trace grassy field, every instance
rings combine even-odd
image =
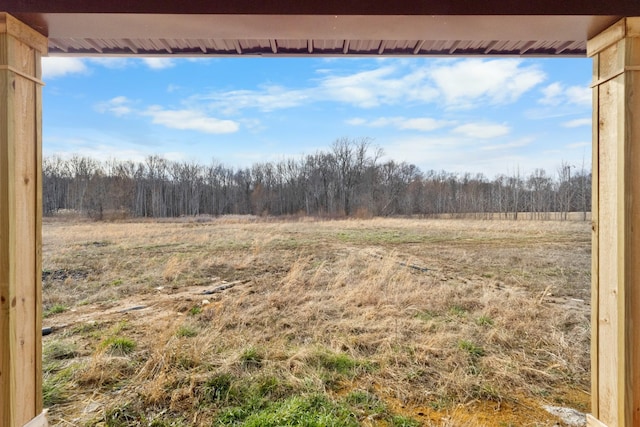
[[[589,355],[590,227],[585,222],[379,219],[328,221],[279,221],[234,217],[214,219],[96,223],[52,218],[44,222],[43,324],[55,330],[43,339],[44,396],[51,424],[63,426],[436,426],[551,426],[558,422],[541,405],[565,406],[589,412]]]

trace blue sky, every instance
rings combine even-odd
[[[76,154],[104,160],[112,158],[139,161],[154,153],[169,159],[209,164],[213,161],[236,167],[327,150],[336,138],[371,138],[373,144],[383,149],[385,158],[413,163],[425,171],[432,169],[454,172],[481,172],[491,178],[500,173],[527,172],[540,167],[553,174],[562,161],[589,168],[591,156],[591,59],[449,58],[217,58],[195,59],[151,58],[45,58],[43,64],[44,154],[67,157]]]

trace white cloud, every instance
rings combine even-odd
[[[451,137],[432,137],[419,136],[415,137],[398,138],[382,147],[389,158],[398,161],[406,161],[411,163],[423,165],[436,162],[447,161],[457,152],[463,152],[472,144],[459,138]],[[426,169],[435,168],[440,168],[426,166]]]
[[[535,140],[531,137],[527,137],[515,141],[509,142],[502,144],[498,144],[480,147],[481,150],[485,151],[489,151],[504,150],[514,148],[519,148],[528,145]]]
[[[130,114],[134,111],[131,107],[132,102],[124,96],[118,96],[113,98],[108,101],[100,103],[96,105],[96,110],[102,113],[108,112],[113,114],[119,117]]]
[[[400,129],[413,130],[425,131],[429,131],[437,129],[444,126],[447,122],[440,121],[430,118],[418,118],[406,119],[402,118],[398,124]]]
[[[43,145],[44,155],[55,155],[64,158],[69,158],[75,155],[90,157],[102,161],[112,159],[142,161],[148,154],[158,154],[157,147],[150,147],[146,150],[141,146],[136,139],[130,139],[118,132],[114,133],[94,128],[84,128],[76,126],[71,128],[55,130],[47,136]]]
[[[510,132],[510,128],[507,126],[502,124],[484,123],[466,123],[468,124],[461,125],[453,129],[452,132],[458,134],[471,138],[476,138],[485,139],[494,138],[506,135]]]
[[[586,86],[572,86],[566,87],[561,83],[555,82],[542,89],[543,96],[539,101],[540,104],[552,106],[566,105],[567,104],[586,107],[590,107],[592,102],[592,96],[591,89]]]
[[[320,81],[319,91],[325,99],[341,102],[363,108],[369,108],[384,105],[393,105],[411,103],[422,103],[431,102],[437,99],[439,93],[428,80],[429,74],[426,67],[400,67],[396,65],[388,65],[375,69],[344,76],[329,75]]]
[[[389,126],[400,127],[401,123],[403,122],[403,118],[399,117],[392,117],[390,118],[386,117],[382,117],[371,121],[367,123],[368,126],[373,127],[385,127]]]
[[[566,94],[569,102],[573,104],[585,106],[592,106],[592,90],[588,87],[584,86],[572,86],[567,89]]]
[[[593,121],[589,118],[584,118],[582,119],[577,119],[569,121],[566,122],[562,124],[563,127],[572,128],[580,127],[585,126],[591,126]]]
[[[590,142],[577,142],[575,143],[567,144],[566,147],[571,149],[587,147],[591,147],[592,143]]]
[[[265,112],[295,107],[305,104],[328,101],[351,105],[361,108],[371,108],[383,105],[395,105],[403,103],[422,103],[434,101],[438,96],[438,92],[428,81],[428,71],[425,67],[412,69],[407,72],[403,67],[385,66],[373,70],[361,71],[346,75],[336,75],[335,71],[323,70],[323,76],[315,81],[311,87],[294,89],[276,85],[266,85],[257,90],[237,90],[213,93],[194,97],[193,101],[209,101],[211,108],[220,109],[229,115],[243,109],[255,108]]]
[[[201,111],[194,109],[166,109],[160,106],[156,105],[149,107],[144,110],[133,108],[133,102],[125,96],[118,96],[107,101],[100,103],[95,106],[96,110],[102,113],[110,113],[116,116],[120,117],[131,114],[150,117],[153,123],[172,129],[186,130],[190,130],[214,134],[233,133],[239,130],[239,123],[231,120],[223,120],[208,116]]]
[[[108,161],[114,159],[123,160],[127,160],[135,162],[144,162],[147,157],[151,155],[157,155],[171,161],[181,161],[187,158],[185,153],[173,151],[160,151],[157,146],[147,150],[143,150],[132,148],[126,148],[135,144],[130,141],[123,141],[111,142],[107,144],[98,142],[93,140],[79,141],[66,140],[62,142],[66,145],[73,148],[68,150],[58,149],[50,152],[46,150],[45,155],[48,156],[54,155],[65,159],[69,159],[75,156],[86,157],[102,161]]]
[[[367,123],[367,121],[365,119],[361,118],[352,118],[346,120],[345,123],[350,125],[357,126],[366,125]]]
[[[129,148],[117,148],[113,145],[101,144],[95,141],[91,141],[82,146],[76,146],[71,150],[55,150],[55,155],[66,159],[74,157],[74,156],[87,157],[101,161],[106,161],[111,159],[128,160],[136,162],[142,162],[150,154],[143,151]],[[72,141],[65,142],[70,146],[72,146]],[[129,142],[121,144],[125,147]],[[47,153],[46,155],[51,155]]]
[[[346,120],[346,124],[357,126],[380,127],[394,127],[401,130],[414,130],[428,132],[445,126],[450,123],[445,121],[441,121],[430,118],[416,118],[394,117],[381,117],[370,121],[360,118],[354,118]]]
[[[76,58],[54,57],[46,57],[42,59],[42,71],[43,79],[51,79],[64,76],[70,74],[78,74],[87,73],[88,69],[82,59]]]
[[[207,95],[194,97],[191,99],[197,102],[202,100],[210,102],[209,107],[214,109],[223,111],[226,114],[232,114],[243,109],[256,108],[264,112],[268,112],[280,109],[291,108],[301,105],[310,98],[311,90],[290,90],[277,86],[266,86],[259,90],[236,90],[224,92],[217,92]]]
[[[237,122],[229,120],[223,120],[210,117],[199,111],[193,110],[166,110],[159,106],[152,106],[140,114],[152,117],[152,122],[169,128],[183,130],[192,130],[201,132],[214,134],[233,133],[239,130],[239,126]]]
[[[479,145],[477,140],[457,136],[433,137],[421,136],[417,137],[413,136],[405,137],[400,136],[382,146],[386,154],[386,158],[416,164],[423,172],[427,173],[432,170],[437,171],[446,171],[456,173],[483,173],[490,178],[500,174],[510,175],[516,170],[520,170],[521,176],[525,176],[535,168],[542,168],[548,171],[554,171],[560,159],[564,158],[579,164],[579,158],[563,157],[568,154],[567,150],[559,150],[553,153],[531,152],[524,153],[519,147],[531,144],[536,140],[532,137],[524,137],[500,145],[490,146]]]
[[[170,58],[143,58],[142,60],[145,65],[150,68],[156,70],[164,69],[169,68],[175,66],[175,62]]]
[[[102,57],[98,58],[89,58],[88,61],[94,64],[111,69],[122,69],[130,67],[134,67],[140,64],[144,65],[151,69],[158,70],[172,67],[176,65],[175,60],[171,58],[141,58],[141,62],[130,58],[110,57]]]
[[[516,59],[503,59],[491,60],[469,59],[436,66],[431,73],[433,80],[440,91],[446,104],[454,108],[470,108],[480,103],[485,104],[503,104],[515,102],[523,94],[542,82],[547,76],[535,66],[524,66],[522,60]]]
[[[539,102],[546,105],[557,105],[561,102],[561,98],[564,90],[561,84],[556,82],[547,86],[542,89],[543,97]]]
[[[418,166],[424,172],[431,171],[466,172],[497,171],[504,170],[505,164],[498,166],[493,164],[496,157],[495,152],[481,151],[477,150],[477,141],[469,140],[463,138],[450,136],[440,137],[422,137],[400,137],[382,146],[388,158],[397,161],[404,161]]]
[[[438,95],[436,90],[428,84],[426,79],[428,75],[426,68],[417,68],[403,74],[405,69],[394,66],[384,66],[377,69],[357,72],[353,74],[344,76],[329,75],[321,80],[318,88],[321,98],[353,105],[362,108],[370,108],[382,105],[392,105],[401,102],[426,102],[433,101]]]
[[[201,63],[205,64],[216,61],[220,61],[220,58],[204,57],[189,57],[185,59],[187,62],[196,63]]]
[[[113,57],[100,57],[98,58],[89,58],[89,62],[111,69],[122,69],[128,67],[132,62],[127,58]]]
[[[237,120],[244,128],[255,134],[265,131],[267,128],[259,119],[253,118],[245,118]]]
[[[90,71],[86,64],[92,64],[111,69],[124,69],[131,66],[135,66],[136,61],[126,58],[121,58],[111,57],[82,59],[78,58],[52,57],[45,57],[42,62],[43,66],[43,76],[46,80],[74,73],[87,73]],[[158,70],[172,67],[176,64],[172,58],[143,58],[142,63],[151,69]]]
[[[471,59],[460,61],[442,61],[433,66],[415,66],[410,63],[383,61],[375,69],[346,73],[326,68],[316,70],[319,77],[310,81],[311,86],[304,88],[289,88],[278,85],[267,85],[255,90],[239,90],[223,91],[192,97],[193,102],[210,102],[210,107],[232,114],[244,109],[252,108],[267,112],[318,102],[336,102],[366,109],[388,105],[417,105],[439,102],[453,108],[466,108],[481,104],[501,104],[514,102],[524,93],[544,80],[545,74],[535,66],[525,66],[521,60],[512,59],[488,60]],[[424,123],[411,125],[419,128],[424,127]]]

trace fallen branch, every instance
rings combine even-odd
[[[429,268],[423,267],[413,264],[408,264],[404,262],[396,262],[400,265],[409,268],[417,270],[422,272],[426,272],[429,271]]]
[[[143,305],[137,305],[139,306],[135,306],[124,309],[119,311],[119,313],[125,313],[127,312],[141,310],[147,308],[147,306]]]
[[[198,295],[209,295],[222,292],[223,291],[231,288],[237,285],[237,284],[241,284],[245,282],[240,280],[218,286],[215,288],[208,290],[203,291]]]

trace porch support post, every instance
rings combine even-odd
[[[592,386],[592,415],[588,416],[588,426],[626,427],[640,426],[640,17],[629,17],[621,20],[588,42],[588,55],[593,58],[593,232],[592,271]]]
[[[41,118],[41,55],[47,53],[47,38],[6,13],[0,11],[0,426],[21,427],[27,424],[40,426],[47,425],[42,410],[41,324],[41,218],[42,213],[41,156],[42,123]]]

